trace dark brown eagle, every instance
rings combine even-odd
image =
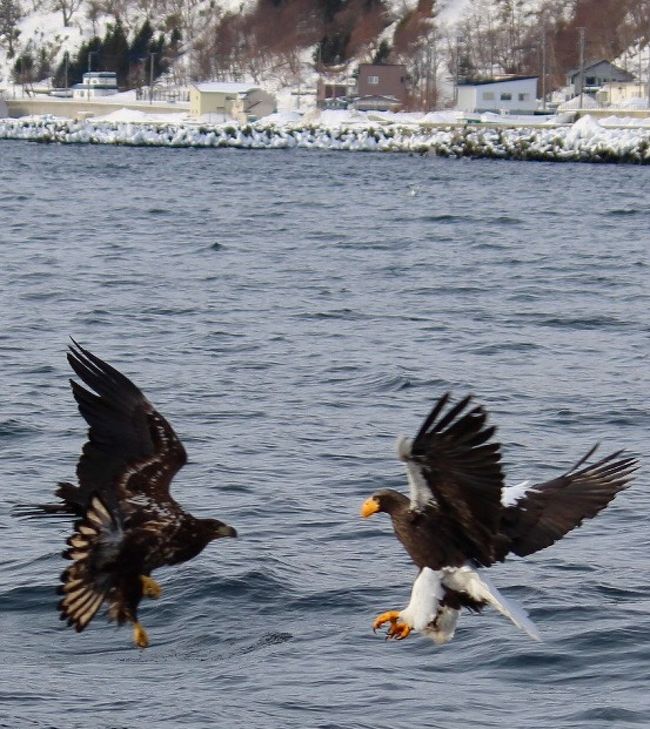
[[[73,341],[66,359],[88,389],[71,380],[72,391],[81,413],[89,425],[88,438],[77,466],[78,486],[60,482],[55,493],[61,502],[23,508],[22,515],[77,517],[72,536],[67,540],[68,548],[62,555],[73,562],[61,575],[59,616],[79,632],[86,627],[104,602],[108,605],[108,619],[133,623],[135,644],[142,648],[148,646],[148,636],[138,620],[137,609],[143,596],[158,597],[162,589],[149,575],[158,567],[184,562],[196,556],[214,539],[237,536],[235,529],[216,519],[199,519],[185,512],[170,494],[170,482],[187,460],[185,449],[170,425],[127,377]]]
[[[539,639],[539,634],[523,609],[501,595],[480,569],[504,560],[510,554],[525,556],[547,547],[603,509],[628,483],[637,466],[636,460],[618,451],[588,466],[583,465],[594,452],[595,447],[573,467],[560,476],[547,482],[531,485],[525,483],[505,488],[501,462],[500,444],[492,439],[496,428],[486,426],[486,413],[481,406],[470,406],[471,395],[445,410],[451,396],[447,393],[438,400],[414,439],[400,438],[397,445],[398,456],[405,463],[410,489],[410,497],[391,489],[377,491],[362,504],[361,513],[366,518],[379,511],[390,514],[396,535],[420,571],[413,585],[410,604],[403,610],[393,610],[380,614],[373,623],[373,630],[389,622],[387,638],[404,639],[415,629],[441,645],[453,637],[460,609],[464,607],[477,612],[487,605],[494,607],[534,638]]]

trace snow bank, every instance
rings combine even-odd
[[[316,122],[275,117],[252,124],[202,124],[169,120],[161,121],[126,119],[91,119],[75,121],[51,117],[0,120],[0,139],[14,139],[71,144],[105,144],[139,146],[196,147],[231,147],[245,149],[283,149],[292,148],[334,150],[402,152],[458,157],[553,161],[617,162],[650,164],[650,127],[605,128],[588,115],[569,127],[543,127],[510,128],[479,125],[433,126],[428,122],[412,122],[376,123],[367,118],[346,118],[339,114],[329,113]]]

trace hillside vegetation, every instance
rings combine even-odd
[[[292,86],[313,82],[315,71],[333,77],[350,74],[359,62],[377,61],[407,64],[413,90],[412,106],[434,104],[438,95],[438,80],[454,76],[480,78],[496,73],[539,74],[544,53],[550,86],[562,84],[567,70],[578,65],[578,28],[585,28],[585,58],[618,58],[631,47],[650,48],[650,0],[467,0],[453,25],[439,22],[439,11],[455,0],[413,0],[409,3],[392,0],[248,0],[243,3],[220,0],[0,0],[0,50],[5,60],[5,81],[34,82],[53,76],[56,85],[63,85],[65,72],[69,83],[76,82],[86,68],[116,70],[122,88],[139,86],[164,73],[171,83],[182,84],[207,78],[226,80],[249,79],[261,83]]]

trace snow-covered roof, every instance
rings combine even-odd
[[[595,67],[601,64],[605,64],[623,74],[627,74],[631,76],[634,75],[622,68],[621,68],[606,58],[601,58],[591,61],[587,62],[584,66],[584,70],[586,71]],[[580,73],[580,67],[576,67],[578,68],[573,68],[566,72],[568,76],[573,76]]]
[[[251,83],[229,82],[220,82],[203,82],[191,84],[201,92],[226,93],[231,93],[235,94],[244,93],[260,88],[259,86]]]
[[[509,77],[499,77],[490,79],[474,81],[462,81],[458,83],[458,86],[464,86],[471,87],[478,86],[516,82],[524,80],[530,80],[537,79],[539,76],[511,76]]]

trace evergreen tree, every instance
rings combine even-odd
[[[15,44],[20,34],[20,30],[16,27],[23,16],[21,8],[17,0],[0,0],[0,42],[7,50],[7,55],[9,59],[13,58],[15,54]]]
[[[114,27],[108,26],[102,45],[101,50],[102,69],[116,72],[118,86],[123,87],[127,85],[129,72],[129,45],[121,22],[119,18]]]
[[[35,80],[40,81],[49,77],[51,73],[51,59],[45,47],[41,47],[37,55],[35,71]]]
[[[28,84],[34,82],[34,59],[30,51],[26,50],[18,56],[12,70],[13,82],[21,84]]]
[[[131,65],[135,65],[146,60],[149,50],[149,46],[153,37],[153,30],[148,19],[146,19],[140,29],[136,34],[129,48],[129,61]]]
[[[383,64],[388,62],[392,49],[390,45],[386,39],[382,39],[378,48],[372,60],[372,64]]]

